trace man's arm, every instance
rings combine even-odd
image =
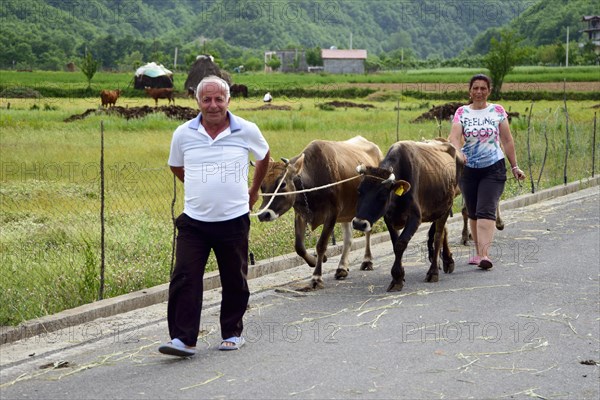
[[[174,175],[182,182],[184,182],[184,167],[178,167],[170,166],[170,168]]]
[[[250,209],[252,209],[254,205],[259,199],[259,192],[260,186],[267,172],[270,159],[270,150],[268,150],[265,156],[262,160],[255,162],[255,170],[253,178],[252,184],[249,190],[249,201]]]

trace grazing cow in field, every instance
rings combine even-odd
[[[121,93],[121,90],[117,89],[118,90],[102,90],[100,93],[102,107],[109,107],[114,106]]]
[[[230,93],[232,97],[242,96],[245,98],[249,97],[248,96],[248,89],[246,85],[240,84],[232,84],[230,88]]]
[[[172,88],[155,88],[145,87],[145,91],[147,95],[155,100],[155,108],[158,104],[158,99],[168,99],[169,103],[168,104],[174,103],[174,93]]]
[[[358,189],[358,203],[356,216],[353,220],[353,228],[365,232],[370,231],[374,223],[383,216],[393,245],[395,260],[391,270],[392,280],[387,291],[400,291],[403,286],[405,272],[402,263],[402,256],[415,232],[422,222],[434,222],[432,246],[430,253],[431,265],[426,276],[427,281],[437,282],[439,277],[438,257],[442,252],[444,272],[451,273],[454,269],[454,262],[448,245],[445,225],[451,209],[455,195],[455,190],[463,165],[462,160],[457,156],[455,148],[450,143],[401,141],[392,145],[385,157],[378,167],[370,167],[358,166],[359,173],[364,175]],[[402,228],[402,234],[397,233]]]
[[[279,196],[264,196],[261,211],[258,217],[260,221],[273,221],[293,207],[295,212],[295,250],[314,270],[310,285],[305,290],[323,288],[322,275],[322,264],[326,259],[325,254],[328,242],[337,222],[341,223],[344,236],[344,243],[338,268],[335,275],[336,279],[344,279],[348,273],[348,256],[352,241],[351,221],[355,215],[357,200],[357,188],[360,180],[355,169],[357,164],[378,165],[383,156],[377,145],[359,136],[341,142],[317,140],[313,141],[299,154],[287,162],[270,163],[268,172],[261,187],[263,194],[291,192],[321,188],[313,191]],[[308,254],[304,242],[307,223],[313,230],[323,224],[322,232],[316,246],[317,257]],[[365,252],[361,270],[372,270],[370,243],[370,233],[367,231]],[[324,188],[320,187],[345,180],[351,178],[358,178]]]

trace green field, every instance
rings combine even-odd
[[[78,98],[43,98],[31,99],[0,98],[1,221],[0,244],[0,300],[5,306],[0,309],[0,325],[10,325],[96,300],[100,283],[100,124],[104,124],[106,264],[105,298],[168,282],[171,264],[172,212],[177,216],[182,210],[181,184],[176,186],[166,164],[172,131],[182,122],[159,114],[131,120],[99,113],[74,122],[63,122],[66,118],[99,106],[98,97]],[[398,138],[417,140],[448,135],[449,121],[417,123],[411,121],[437,103],[411,98],[398,94],[392,99],[377,101],[375,95],[351,101],[373,105],[372,109],[323,107],[323,103],[332,99],[290,97],[276,101],[275,106],[289,106],[289,110],[256,110],[263,104],[259,98],[233,99],[230,107],[233,112],[258,124],[270,144],[272,157],[292,158],[314,139],[343,140],[359,134],[378,144],[384,153],[396,140],[397,100],[400,104]],[[519,164],[528,173],[531,166],[536,183],[547,150],[546,159],[538,190],[563,183],[566,118],[563,101],[540,101],[533,104],[529,158],[527,144],[529,101],[503,102],[504,107],[522,115],[511,124],[517,145]],[[568,102],[570,140],[567,170],[569,183],[589,176],[592,170],[592,132],[596,101]],[[262,224],[253,218],[250,248],[258,261],[293,252],[293,227],[292,212],[275,222]],[[1,73],[1,85],[7,85],[6,76],[38,76],[38,86],[53,84],[65,75],[82,78],[81,74],[56,73]],[[529,178],[521,187],[510,178],[503,197],[510,197],[531,191]],[[119,105],[130,107],[153,105],[153,99],[125,96],[119,100]],[[99,82],[108,85],[124,77],[114,74],[99,74]],[[193,99],[179,98],[176,105],[195,108]],[[314,245],[318,232],[307,233],[308,246]],[[439,79],[454,80],[454,70],[449,75],[441,74]],[[12,81],[11,85],[26,86],[32,83]],[[346,82],[369,77],[346,77]],[[316,75],[303,75],[298,78],[307,79]],[[600,165],[596,158],[596,172]],[[454,210],[459,209],[459,198]]]
[[[314,92],[334,92],[350,84],[377,83],[381,84],[418,83],[466,83],[475,73],[485,73],[486,69],[464,68],[441,68],[432,70],[409,70],[357,75],[320,73],[316,74],[252,73],[232,74],[232,82],[249,86],[251,95],[262,97],[265,91],[269,90],[273,93],[296,96],[305,93],[312,96]],[[91,83],[92,93],[86,90],[87,82],[82,72],[68,72],[34,71],[30,72],[0,71],[0,98],[3,91],[26,87],[36,90],[46,97],[74,97],[81,98],[93,96],[103,89],[123,89],[128,97],[145,97],[144,91],[133,90],[133,73],[119,73],[97,72]],[[589,67],[517,67],[505,79],[505,83],[534,83],[557,82],[600,82],[600,73],[597,66]],[[183,87],[187,73],[174,73],[175,88],[183,98],[188,90]],[[366,93],[359,91],[339,92],[346,97],[360,97]]]

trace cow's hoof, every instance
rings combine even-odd
[[[439,280],[439,275],[437,274],[427,274],[426,278],[426,282],[438,282]]]
[[[468,244],[468,238],[463,237],[461,241],[464,246],[467,246]]]
[[[335,279],[339,280],[343,280],[344,279],[348,276],[348,270],[339,268],[336,271],[335,275]]]
[[[373,268],[373,263],[370,261],[363,261],[361,265],[360,270],[367,271],[371,271],[375,268]]]
[[[324,285],[322,281],[318,281],[312,280],[311,281],[307,286],[297,289],[297,291],[302,292],[309,292],[324,288]]]
[[[319,280],[320,281],[315,280],[311,280],[311,281],[307,286],[297,290],[303,292],[308,292],[324,288],[324,286],[323,282]]]
[[[398,282],[393,280],[390,284],[387,289],[387,292],[390,292],[401,291],[403,287],[403,282]]]
[[[445,273],[451,273],[454,271],[455,263],[452,261],[448,262],[444,262],[443,267]]]

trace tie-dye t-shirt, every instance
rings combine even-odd
[[[500,123],[508,116],[502,105],[490,104],[484,109],[480,110],[474,110],[469,105],[459,107],[456,112],[453,119],[453,123],[460,123],[463,128],[463,135],[465,143],[461,150],[467,157],[467,166],[473,168],[483,168],[491,165],[504,158],[504,155],[500,146],[499,127]]]

